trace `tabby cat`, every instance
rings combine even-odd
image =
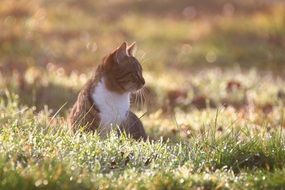
[[[70,123],[74,132],[81,126],[84,126],[86,131],[97,131],[101,136],[105,136],[114,127],[119,126],[119,131],[123,131],[135,139],[141,139],[146,140],[147,136],[140,120],[135,114],[130,111],[130,94],[142,88],[145,83],[142,73],[142,68],[138,60],[134,57],[135,43],[129,46],[124,42],[120,47],[104,58],[103,62],[98,66],[92,77],[84,86],[80,92],[69,116]]]

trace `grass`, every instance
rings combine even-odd
[[[1,100],[1,118],[0,149],[1,153],[0,162],[0,189],[51,189],[166,189],[187,189],[192,188],[217,189],[238,189],[242,188],[253,189],[284,189],[284,174],[285,152],[284,135],[280,127],[269,133],[262,128],[254,130],[246,126],[234,125],[224,130],[228,131],[221,133],[216,129],[218,123],[213,123],[201,133],[186,140],[178,142],[157,140],[157,142],[136,142],[124,136],[118,137],[112,133],[108,139],[101,139],[96,135],[78,132],[75,136],[69,131],[65,120],[57,118],[51,122],[49,113],[43,111],[37,114],[32,109],[18,105],[15,96],[10,96],[7,101]],[[257,134],[255,130],[259,130]]]
[[[100,1],[83,0],[79,2],[71,0],[54,1],[20,0],[2,0],[0,6],[0,28],[4,28],[0,33],[0,189],[284,189],[285,168],[284,115],[285,111],[284,52],[285,11],[284,2],[232,0],[171,1],[167,0],[154,2],[149,0],[139,1],[118,0]],[[157,141],[153,142],[136,142],[123,135],[119,137],[112,133],[107,139],[101,139],[98,135],[79,132],[74,134],[69,131],[66,117],[82,85],[87,81],[93,70],[103,57],[124,40],[138,42],[137,56],[142,64],[147,85],[142,96],[134,95],[132,109],[141,119],[149,135]]]

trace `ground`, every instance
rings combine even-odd
[[[2,0],[0,6],[0,180],[0,189],[199,189],[285,189],[285,168],[284,115],[285,93],[284,67],[285,59],[285,4],[281,1],[246,0],[184,1],[159,0],[154,2],[149,0],[137,1],[118,0],[100,1],[83,0],[79,1],[71,0],[56,1],[52,0]],[[132,110],[140,117],[148,133],[155,142],[137,142],[125,136],[118,137],[113,133],[105,140],[94,134],[87,134],[80,131],[76,134],[70,133],[66,119],[69,110],[82,86],[88,79],[101,59],[126,39],[129,43],[136,41],[138,46],[137,56],[143,67],[147,87],[132,97]]]

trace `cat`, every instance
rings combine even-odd
[[[145,82],[142,72],[142,68],[138,60],[134,56],[134,52],[136,48],[136,44],[134,43],[129,47],[125,41],[120,47],[104,58],[102,63],[98,65],[98,66],[92,77],[91,77],[80,91],[76,101],[71,110],[69,117],[70,125],[75,132],[79,127],[84,126],[86,131],[97,131],[102,136],[106,136],[110,131],[118,126],[117,128],[119,132],[124,132],[128,135],[137,140],[141,139],[146,141],[147,137],[142,123],[138,117],[134,113],[130,111],[130,94],[139,90],[144,86]]]

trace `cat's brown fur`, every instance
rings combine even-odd
[[[100,76],[100,72],[98,72],[98,74],[92,77],[84,86],[81,90],[73,107],[70,113],[69,118],[70,123],[73,130],[74,131],[75,131],[80,127],[85,126],[87,131],[91,131],[89,130],[95,131],[99,125],[100,124],[100,120],[99,111],[95,104],[93,102],[91,95],[91,91],[94,87],[99,82]]]
[[[85,131],[94,131],[99,128],[100,122],[100,111],[94,102],[92,98],[92,92],[97,85],[104,76],[107,89],[111,91],[120,94],[122,94],[127,91],[141,88],[144,84],[144,80],[142,74],[142,69],[140,65],[137,60],[133,56],[133,50],[134,44],[126,49],[126,43],[123,43],[120,48],[119,48],[109,55],[104,59],[102,64],[97,67],[96,71],[92,77],[84,86],[80,92],[76,101],[70,113],[69,118],[72,128],[75,132],[79,127],[85,126]],[[126,118],[120,125],[120,130],[125,132],[129,135],[136,139],[141,139],[146,140],[147,138],[145,131],[141,122],[139,118],[133,113],[129,111]],[[120,51],[125,48],[130,56],[126,57],[128,58],[120,56]]]

